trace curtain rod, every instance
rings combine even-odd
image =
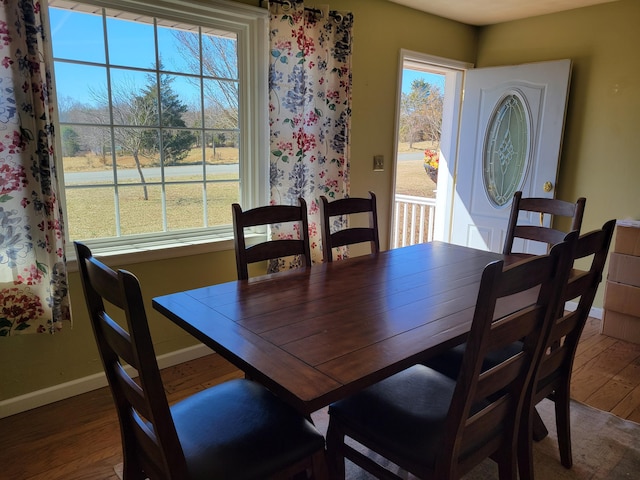
[[[269,0],[269,2],[281,5],[287,10],[293,7],[293,3],[298,3],[302,0]],[[334,11],[330,11],[329,16],[333,17],[337,22],[341,22],[343,18],[342,14]],[[304,10],[311,12],[315,14],[323,14],[323,11],[319,9],[310,7],[304,7]],[[260,6],[263,7],[264,0],[260,0]]]

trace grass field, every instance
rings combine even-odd
[[[201,183],[174,185],[166,185],[165,192],[167,219],[162,219],[162,191],[159,185],[147,185],[149,199],[144,201],[144,188],[139,185],[119,187],[117,209],[113,187],[102,187],[75,189],[69,188],[65,190],[67,211],[66,225],[71,239],[86,239],[116,236],[116,211],[118,211],[122,236],[164,230],[164,221],[168,230],[177,230],[202,227],[206,213],[209,226],[231,224],[231,203],[238,200],[239,182],[228,175],[215,177],[216,183],[208,184],[206,211],[202,200],[203,192]],[[425,173],[422,160],[400,161],[397,168],[397,194],[432,197],[435,185]],[[65,172],[90,171],[111,169],[111,165],[98,156],[64,157],[63,162]],[[238,150],[231,148],[219,148],[207,155],[207,162],[213,164],[232,164],[238,162]],[[132,156],[117,157],[117,168],[135,168],[135,163]],[[399,151],[422,151],[427,145],[417,143],[411,148],[402,144]],[[180,164],[196,163],[201,151],[195,151]],[[154,166],[154,160],[141,158],[142,167]]]

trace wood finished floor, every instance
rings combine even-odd
[[[119,428],[108,388],[104,388],[0,420],[0,479],[23,480],[117,480],[112,467],[122,461]],[[584,331],[575,361],[572,388],[572,398],[596,408],[611,412],[621,417],[640,423],[640,345],[630,343],[600,335],[600,320],[590,319]],[[208,386],[242,376],[241,372],[217,355],[213,354],[163,370],[162,374],[169,401],[174,402]]]

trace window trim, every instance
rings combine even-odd
[[[147,16],[168,17],[194,24],[202,24],[202,18],[215,18],[215,24],[237,34],[239,58],[238,65],[238,76],[243,80],[240,84],[239,128],[244,134],[239,146],[241,162],[239,166],[240,202],[245,209],[268,203],[269,191],[269,173],[268,90],[268,11],[262,8],[221,0],[209,0],[206,5],[178,0],[81,0],[82,3],[112,10],[122,10]],[[233,231],[231,225],[118,237],[83,240],[97,255],[108,256],[112,262],[123,263],[159,260],[224,250],[233,249]],[[69,270],[75,270],[75,250],[66,230],[66,243],[65,252]],[[66,202],[64,185],[59,178],[59,196],[66,214]],[[63,172],[61,155],[56,158],[58,171]],[[56,135],[56,146],[62,152],[61,136]],[[55,125],[59,127],[60,122],[55,108]],[[55,7],[57,2],[52,0],[45,7]]]

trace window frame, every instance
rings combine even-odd
[[[206,5],[178,0],[81,0],[80,3],[111,10],[121,10],[150,17],[166,18],[196,25],[215,26],[237,34],[238,48],[239,107],[239,129],[242,133],[239,144],[240,162],[239,167],[240,201],[244,209],[267,204],[269,195],[268,154],[269,145],[268,118],[268,13],[265,9],[221,0],[210,0]],[[109,257],[111,262],[122,263],[156,260],[233,249],[233,231],[231,225],[224,225],[183,230],[84,240],[96,254]],[[75,251],[66,229],[66,257],[71,269],[75,268]],[[64,180],[59,177],[59,197],[66,218],[66,202]],[[62,152],[62,135],[56,135],[56,146]],[[61,154],[56,159],[58,172],[63,172]],[[59,132],[60,122],[55,108],[55,124]],[[45,7],[56,7],[56,1],[52,0]],[[53,65],[53,56],[50,50],[51,65]]]

